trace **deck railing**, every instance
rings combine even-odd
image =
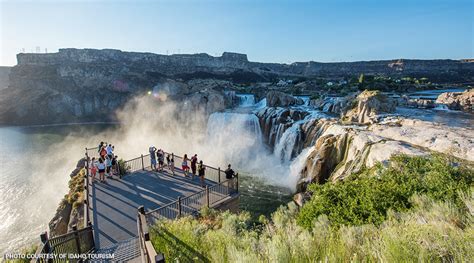
[[[36,254],[39,256],[42,255],[46,256],[51,255],[58,255],[54,258],[47,258],[37,257],[34,262],[65,262],[68,260],[72,262],[80,261],[76,259],[68,259],[69,255],[74,254],[76,255],[93,253],[95,247],[94,246],[93,232],[92,225],[89,225],[84,228],[78,230],[76,226],[73,227],[73,231],[62,235],[51,238],[49,238],[46,232],[40,235],[42,244]]]
[[[198,192],[185,197],[180,197],[176,200],[151,211],[146,212],[143,206],[138,207],[137,224],[139,241],[143,262],[164,262],[163,255],[157,254],[152,245],[149,234],[149,225],[155,224],[158,220],[165,219],[175,219],[183,216],[192,215],[197,215],[200,210],[205,207],[213,207],[230,196],[238,193],[239,182],[238,173],[234,178],[227,179],[220,167],[216,168],[208,165],[204,165],[205,169],[205,179],[215,183]],[[151,167],[151,161],[150,154],[143,155],[123,162],[127,173],[141,170],[145,170]],[[169,155],[174,159],[175,172],[182,173],[181,166],[183,158],[172,153],[164,152],[165,165],[166,167],[166,156]],[[99,156],[98,147],[86,148],[86,155],[90,157]]]

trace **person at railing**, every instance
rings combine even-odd
[[[172,174],[175,175],[174,168],[175,170],[175,165],[174,156],[173,152],[170,159],[170,163],[169,163]]]
[[[96,179],[97,169],[98,169],[97,167],[97,163],[95,157],[93,157],[89,165],[90,173],[92,177],[92,183],[94,183]]]
[[[113,148],[111,144],[109,144],[106,148],[107,155],[109,158],[110,159],[114,158],[113,157]]]
[[[198,168],[198,174],[200,179],[200,183],[201,187],[205,187],[205,172],[206,168],[203,164],[203,162],[204,161],[200,160]],[[197,156],[196,154],[195,156]]]
[[[187,154],[184,154],[183,158],[182,167],[183,172],[185,176],[186,177],[187,177],[189,170],[188,162],[189,160]]]
[[[105,182],[105,173],[106,167],[102,158],[100,158],[99,161],[98,166],[97,164],[99,175],[99,181],[101,182]]]
[[[228,167],[224,172],[226,176],[227,182],[227,187],[232,188],[233,190],[234,186],[234,180],[231,180],[235,177],[235,173],[234,171],[231,167],[231,164],[228,164]]]
[[[112,165],[112,161],[108,154],[105,159],[106,171],[106,176],[107,178],[111,178],[112,177],[111,173]]]
[[[118,156],[116,156],[114,155],[112,159],[112,175],[117,175],[119,174],[118,169],[119,171],[118,166]]]
[[[157,152],[158,165],[158,169],[161,171],[163,171],[164,167],[164,153],[160,148]]]
[[[196,174],[196,165],[198,160],[197,155],[196,153],[191,159],[191,163],[192,177],[193,181],[194,179],[194,178]]]
[[[233,179],[231,178],[235,177],[235,173],[233,169],[231,168],[231,164],[228,164],[228,168],[225,171],[226,179]]]
[[[106,146],[104,144],[101,148],[99,153],[101,158],[105,160],[105,157],[107,154]]]
[[[98,153],[100,153],[104,144],[104,142],[100,142],[100,143],[98,147]]]
[[[154,146],[150,146],[152,147],[149,147],[149,149],[151,165],[152,170],[157,170],[156,161],[156,150],[157,150]]]

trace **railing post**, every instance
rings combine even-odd
[[[178,218],[180,218],[182,213],[181,200],[181,196],[179,196],[178,199],[178,205],[177,203],[178,207]]]
[[[209,209],[210,205],[209,207],[209,200],[210,202],[209,197],[209,188],[207,184],[205,189],[206,197],[206,205]]]
[[[238,194],[239,190],[239,174],[238,173],[235,175],[236,179],[236,191]]]
[[[49,243],[48,236],[47,232],[45,232],[40,235],[40,239],[44,246],[44,251],[42,252],[47,253],[49,254],[51,252],[51,248]],[[49,259],[48,262],[50,261]]]
[[[218,183],[222,182],[221,181],[221,169],[222,168],[218,167]]]
[[[81,254],[80,242],[78,233],[77,228],[77,227],[75,224],[72,228],[72,232],[73,230],[76,245],[77,253],[80,254]]]
[[[89,223],[89,191],[88,187],[89,183],[89,165],[90,167],[89,161],[89,157],[87,151],[87,147],[86,149],[86,155],[85,153],[86,159],[86,165],[85,170],[86,168],[85,186],[85,196],[84,200],[85,210],[84,225],[85,227],[88,221]]]
[[[142,168],[143,172],[145,170],[144,163],[144,158],[143,154],[141,154],[141,158]]]

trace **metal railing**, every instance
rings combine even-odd
[[[76,226],[73,226],[73,231],[62,235],[51,238],[49,238],[46,232],[40,235],[41,239],[42,245],[35,255],[39,256],[35,260],[35,262],[61,262],[72,261],[70,262],[81,261],[76,259],[69,259],[69,255],[74,254],[78,255],[83,254],[88,254],[93,252],[95,247],[94,242],[92,225],[88,225],[87,227],[78,230]],[[49,258],[45,257],[40,257],[41,255],[45,256],[49,256]],[[60,254],[67,258],[59,257]],[[56,255],[56,257],[51,257],[51,255]]]
[[[198,192],[185,197],[180,197],[176,200],[151,211],[146,212],[143,206],[138,207],[137,224],[139,241],[142,258],[144,262],[164,262],[163,254],[157,254],[150,240],[149,231],[149,225],[154,224],[159,220],[164,219],[174,219],[189,215],[197,215],[202,208],[207,207],[212,207],[234,194],[238,193],[238,188],[239,184],[238,173],[235,177],[228,179],[224,176],[220,167],[216,168],[205,164],[205,179],[215,183]],[[150,154],[140,156],[123,162],[127,173],[143,170],[151,167],[151,161]],[[164,152],[164,159],[166,163],[166,156],[169,155],[174,159],[174,170],[179,173],[183,173],[181,166],[183,158],[172,153]],[[86,148],[86,156],[99,156],[98,147]],[[190,159],[187,164],[190,166]]]

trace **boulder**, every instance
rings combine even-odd
[[[346,122],[355,122],[363,124],[367,124],[374,123],[376,119],[377,115],[389,113],[394,113],[396,106],[396,101],[383,94],[378,91],[373,91],[365,90],[357,96],[355,100],[353,101],[350,109],[346,110],[342,113],[342,120]]]
[[[436,103],[446,105],[449,109],[454,110],[461,110],[469,112],[473,112],[474,110],[474,89],[470,89],[463,92],[446,92],[439,95],[436,101]]]
[[[407,102],[407,106],[418,108],[428,109],[437,107],[436,106],[436,104],[434,100],[426,99],[409,99]]]
[[[291,95],[282,92],[276,91],[272,91],[268,92],[266,97],[267,99],[267,106],[270,107],[285,107],[304,104],[304,102],[301,98],[297,98]]]

